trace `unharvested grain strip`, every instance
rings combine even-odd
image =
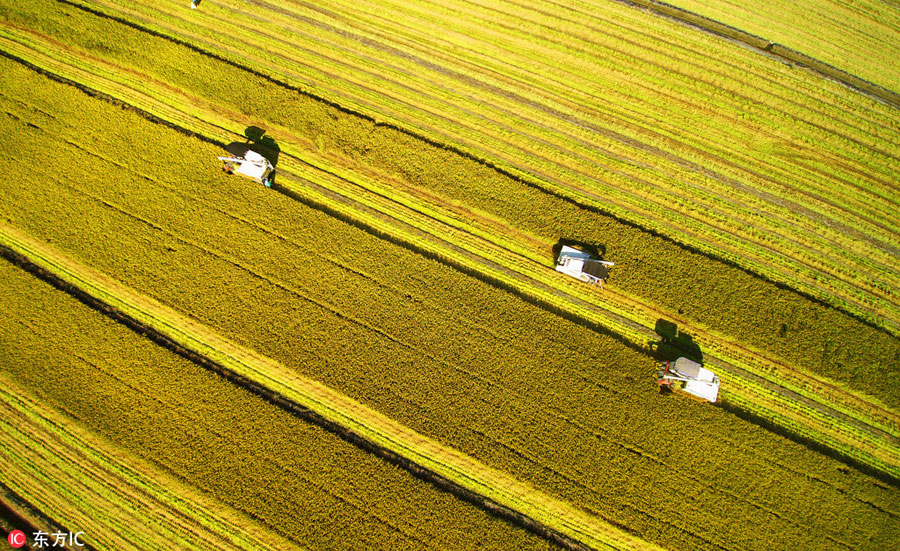
[[[193,350],[187,348],[143,322],[106,303],[82,289],[66,281],[5,244],[0,244],[0,256],[80,301],[84,304],[180,356],[223,377],[236,385],[285,410],[334,434],[363,450],[378,456],[435,486],[554,543],[572,551],[587,551],[593,548],[541,523],[522,513],[501,504],[440,475],[383,446],[376,444],[351,430],[319,414],[248,378],[233,371]]]
[[[495,286],[499,285],[503,288],[508,288],[505,284],[489,279],[486,280],[484,274],[479,270],[472,270],[467,266],[457,265],[454,261],[449,264],[454,268],[461,269],[466,273],[469,273],[474,276]],[[564,310],[561,311],[558,307],[547,304],[540,301],[534,303],[545,309],[549,309],[562,315],[567,318],[582,324],[586,322],[578,316],[571,316],[566,314]],[[391,241],[402,245],[408,248],[411,247],[418,252],[421,252],[421,248],[411,243],[406,243],[402,241],[398,242],[395,237],[387,236]],[[159,119],[155,116],[139,109],[135,109],[137,113],[147,117],[151,121],[157,122]],[[560,297],[566,297],[570,302],[573,298],[560,291],[549,291]],[[280,191],[286,194],[291,195],[288,189],[281,186],[276,186],[276,191]],[[500,266],[495,264],[494,269],[507,272],[510,271]],[[486,262],[486,259],[470,255],[470,258],[475,259],[481,262]],[[333,195],[334,198],[341,201],[348,201],[348,199],[337,195]],[[190,135],[196,135],[196,134],[182,128],[181,130],[183,134]],[[359,226],[359,221],[350,220],[353,224],[365,229],[365,225]],[[606,333],[606,329],[601,329],[597,326],[591,326],[591,328]],[[77,87],[83,91],[92,90],[81,85]],[[320,188],[319,191],[321,193],[332,194],[324,189]],[[323,206],[312,204],[309,206],[313,206],[321,210]],[[310,205],[309,201],[301,197],[299,199]],[[95,94],[102,98],[106,99],[105,95],[97,93]],[[206,141],[219,144],[216,141],[207,138]],[[305,185],[316,187],[315,185],[307,181]],[[447,263],[446,259],[439,257],[437,258],[443,262]],[[520,292],[514,289],[511,291],[522,296]],[[67,79],[60,78],[63,82],[70,83]],[[114,103],[121,104],[121,103],[114,99]],[[588,305],[582,302],[582,306],[588,306]],[[293,194],[294,199],[299,197]],[[462,251],[457,248],[457,253]],[[533,284],[533,281],[527,284],[529,285]],[[725,367],[727,367],[731,364],[726,364]],[[168,125],[172,125],[172,123],[168,123]],[[389,219],[384,220],[389,221]]]
[[[216,59],[221,59],[244,70],[249,70],[254,74],[260,75],[281,86],[286,84],[249,69],[245,66],[225,60],[216,54],[212,54],[201,49],[195,46],[188,45],[186,46],[195,51],[200,52],[204,55],[210,56]],[[878,323],[874,318],[870,319],[866,315],[864,320],[862,316],[851,313],[849,309],[843,305],[830,303],[831,306],[864,322],[870,325],[874,325]],[[144,31],[149,32],[157,36],[161,36],[178,44],[184,45],[184,42],[176,38],[167,37],[162,33],[149,29],[133,23],[125,23],[133,27],[137,28]],[[90,8],[85,8],[67,0],[59,0],[77,7],[94,14],[100,14],[97,11]],[[759,276],[757,271],[745,268],[741,268],[746,272],[766,280],[765,276]],[[420,139],[423,137],[413,132],[406,131],[398,127],[397,129],[416,138]],[[717,260],[723,260],[720,254],[702,253],[705,255]],[[583,201],[584,197],[576,199],[573,202],[581,207],[584,207]],[[355,115],[369,118],[357,112],[344,109],[346,111]],[[115,16],[103,15],[105,17],[114,19],[118,22],[121,18]],[[307,92],[301,91],[303,93],[322,101],[322,99],[311,95]],[[713,246],[709,243],[702,240],[707,247],[711,247]],[[538,189],[544,189],[546,192],[546,186],[540,186],[539,184]],[[854,304],[858,308],[863,308],[862,304]],[[804,293],[800,293],[806,296],[811,296]],[[498,168],[496,166],[490,165],[494,168]],[[622,221],[622,219],[616,218],[617,220]],[[470,157],[476,159],[478,157]],[[673,240],[673,242],[679,243],[678,242]],[[526,177],[527,179],[531,177]],[[568,195],[568,193],[563,194]]]

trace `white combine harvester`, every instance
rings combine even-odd
[[[268,187],[271,187],[271,176],[274,169],[273,165],[263,156],[253,151],[247,150],[243,156],[217,157],[225,163],[223,170],[229,174],[235,173],[252,179]]]
[[[703,367],[696,362],[684,357],[680,357],[673,362],[669,361],[662,364],[658,373],[657,382],[660,386],[681,391],[701,399],[716,403],[720,382],[715,373]]]
[[[559,254],[557,261],[556,270],[593,285],[598,283],[602,288],[602,282],[609,276],[609,268],[615,265],[613,262],[605,261],[594,258],[589,254],[568,246],[563,246]]]

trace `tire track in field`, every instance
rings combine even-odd
[[[56,532],[74,533],[79,530],[67,530],[62,524],[27,501],[7,486],[5,482],[0,481],[0,516],[4,513],[3,508],[10,512],[17,521],[15,527],[19,529],[28,528],[27,533],[34,533],[40,530],[51,533]],[[86,542],[84,546],[85,551],[99,551],[96,547]]]
[[[725,177],[709,169],[702,168],[695,164],[677,157],[672,157],[670,153],[666,153],[651,146],[631,140],[625,143],[653,153],[659,157],[673,160],[685,168],[705,174],[722,183],[771,203],[774,196],[764,191],[752,189],[738,183],[732,179]],[[552,108],[535,103],[510,92],[501,94],[545,111],[558,118],[569,121],[584,127],[589,127],[592,131],[612,137],[611,134],[617,134],[606,129],[601,129],[584,121],[577,121],[572,117],[564,114]],[[833,222],[831,225],[836,228],[842,235],[853,235],[871,244],[889,252],[891,249],[885,249],[888,245],[875,241],[873,237],[866,234],[839,222]],[[522,132],[503,124],[493,120],[473,111],[465,109],[453,104],[455,109],[461,109],[471,117],[478,118],[511,132],[525,136]],[[447,69],[441,71],[458,79],[466,81],[472,84],[476,84],[480,87],[488,90],[495,94],[499,93],[497,88]],[[370,46],[377,48],[393,55],[401,55],[395,48],[383,45],[361,37],[351,36],[353,38]],[[621,176],[628,179],[636,179],[646,186],[658,189],[662,192],[663,188],[634,176],[625,173],[611,167],[607,167],[608,170]],[[784,204],[784,199],[778,197],[778,201],[774,201],[775,204],[781,204],[787,208],[792,212],[813,212],[806,207],[796,204]],[[526,123],[542,127],[548,130],[552,130],[556,132],[562,132],[557,128],[552,128],[548,125],[532,120],[523,119]],[[512,117],[521,117],[521,114],[500,107],[495,105],[493,108],[500,112]],[[413,58],[414,61],[427,68],[435,70],[436,65],[418,58]],[[725,201],[725,196],[705,188],[700,190],[715,197],[720,201]],[[851,211],[844,207],[838,205],[832,201],[823,201],[827,204],[843,212],[850,213]],[[736,167],[740,167],[737,164],[727,160],[723,154],[715,158],[720,162]],[[576,141],[586,147],[591,145],[570,134],[563,133],[568,139]],[[554,149],[561,151],[556,145],[539,138],[532,136],[532,139],[537,140]],[[870,218],[865,218],[867,222],[883,229],[888,229],[887,227]],[[780,219],[790,227],[794,227],[799,231],[807,231],[801,229],[794,223],[785,219]],[[693,146],[684,142],[677,142],[686,147],[699,151]],[[723,218],[726,217],[726,213],[718,211],[716,208],[710,205],[709,207],[719,213]],[[771,179],[751,170],[750,172],[767,180]],[[409,87],[398,81],[392,81],[398,86],[409,88]],[[258,29],[253,29],[249,27],[242,27],[248,31],[259,32]],[[790,237],[786,234],[778,233],[785,239],[792,241]],[[413,90],[409,90],[418,94],[424,94],[421,90]],[[596,160],[584,158],[584,160],[592,163],[596,163]],[[334,29],[327,29],[336,33],[343,34],[341,31]],[[406,72],[401,68],[393,67],[395,71]],[[853,209],[853,215],[859,215],[858,209]],[[502,142],[512,147],[515,146],[510,142]],[[812,195],[800,189],[799,192],[808,195]],[[540,176],[546,180],[549,177],[545,174]],[[745,208],[752,212],[755,211],[745,205]],[[409,59],[411,56],[407,54],[402,56]],[[823,199],[817,196],[815,200],[819,201]],[[376,74],[369,72],[370,76],[377,76]],[[569,154],[577,156],[574,152],[568,152]],[[610,153],[609,155],[615,158],[615,154]],[[621,141],[622,136],[618,135],[619,141]],[[817,250],[818,254],[822,254],[821,250]],[[275,37],[270,35],[266,35],[274,39]],[[822,237],[809,234],[813,237]],[[682,199],[688,197],[681,195]],[[798,246],[799,242],[793,241]],[[836,247],[841,250],[844,247]],[[590,148],[596,150],[595,146]],[[438,84],[432,83],[435,87]],[[700,189],[696,184],[695,188]],[[439,101],[435,96],[435,101]],[[511,162],[509,158],[505,160]],[[303,18],[304,22],[308,19]],[[666,190],[667,193],[672,190]],[[819,213],[815,213],[817,217]],[[770,167],[775,166],[770,164]],[[832,244],[835,244],[832,239]]]
[[[601,427],[589,428],[566,416],[563,411],[559,410],[551,413],[558,419],[592,438],[610,443],[627,453],[627,457],[637,456],[641,460],[655,464],[654,470],[668,472],[671,477],[692,482],[704,489],[713,491],[717,495],[723,495],[735,502],[748,505],[800,530],[804,528],[801,524],[783,516],[777,511],[770,507],[743,496],[732,490],[715,486],[701,478],[684,471],[672,471],[670,464],[638,445],[619,440],[609,435],[610,431]],[[610,495],[601,494],[599,490],[581,481],[585,478],[585,473],[575,470],[578,476],[567,474],[542,462],[533,455],[502,441],[497,443],[517,455],[540,467],[549,471],[577,487],[586,490],[610,500]],[[650,512],[627,502],[617,501],[622,506],[635,511],[657,522],[663,522],[698,539],[722,549],[729,548],[681,525],[665,520],[666,516],[659,511]],[[896,514],[866,500],[853,496],[856,501],[869,506],[890,517],[897,518]],[[853,549],[853,545],[827,534],[822,534],[825,538],[847,549]],[[844,493],[839,489],[823,481],[833,491]],[[677,515],[678,511],[673,509],[669,511],[673,517]],[[681,488],[672,488],[677,492]],[[513,403],[514,408],[521,409]]]
[[[60,182],[64,186],[89,197],[105,205],[156,230],[161,231],[190,246],[197,248],[205,253],[219,258],[269,283],[285,290],[294,295],[307,300],[341,318],[355,322],[399,345],[414,348],[410,345],[362,321],[346,315],[324,304],[309,298],[295,290],[290,288],[248,268],[238,261],[223,256],[170,232],[164,228],[148,220],[129,212],[102,198],[94,196],[85,191]],[[92,153],[77,144],[66,142],[102,160],[110,162],[122,168],[119,164]],[[479,378],[466,371],[464,374],[472,378]],[[483,380],[486,385],[491,386],[487,380]],[[420,408],[429,409],[419,404]]]
[[[223,214],[240,221],[264,233],[269,234],[281,239],[302,250],[307,250],[310,254],[314,254],[335,265],[343,269],[359,275],[367,280],[372,281],[370,277],[363,275],[356,271],[351,269],[345,265],[334,261],[310,249],[305,249],[299,244],[284,236],[279,235],[271,230],[262,227],[238,215],[235,215],[219,208],[214,204],[202,201],[211,208]],[[584,379],[604,389],[608,392],[617,393],[618,391],[604,385],[601,382],[584,377]],[[495,386],[502,389],[509,395],[510,389],[504,387],[495,381],[485,379],[484,382],[489,386]],[[477,330],[482,329],[495,338],[499,336],[480,325],[470,322],[466,323]],[[451,366],[447,365],[466,375],[471,377],[471,374],[459,366],[455,365]],[[410,346],[424,355],[430,357],[430,353],[423,349],[407,343]],[[177,194],[181,194],[178,190],[165,186],[158,182],[153,182]],[[428,409],[425,405],[421,403],[415,404],[421,408]],[[400,293],[393,287],[392,291],[398,294]],[[877,508],[877,506],[868,502],[862,501]],[[537,465],[542,466],[539,462],[533,460]],[[435,361],[444,362],[434,357]],[[390,287],[385,285],[382,284],[383,287]],[[587,429],[580,427],[583,431]]]
[[[673,522],[658,518],[655,514],[636,507],[628,503],[622,502],[623,507],[630,508],[655,522],[660,522],[667,524],[680,531],[690,535],[700,541],[703,541],[718,548],[726,551],[730,548],[719,543],[713,541],[683,526],[680,526]],[[9,260],[26,270],[66,292],[74,296],[89,306],[96,309],[94,305],[87,303],[82,297],[78,296],[80,290],[76,288],[72,289],[66,289],[56,285],[58,284],[47,277],[45,277],[47,274],[35,272],[33,265],[28,265],[29,260],[22,258],[13,260],[9,257],[17,253],[10,254],[9,250],[4,247],[0,246],[0,255],[4,256]],[[572,477],[554,469],[553,467],[543,464],[533,457],[524,455],[521,450],[515,449],[513,451],[534,464],[540,468],[549,470],[558,476],[570,483],[588,490],[595,491]],[[76,353],[75,356],[79,357],[89,365],[93,369],[105,374],[135,392],[142,395],[144,394],[140,389],[129,384],[114,374],[94,363],[82,357]],[[106,305],[102,307],[101,313],[113,318],[116,322],[124,323],[120,316],[127,316]],[[348,501],[347,503],[357,509],[378,519],[386,524],[403,533],[400,529],[387,522],[376,515],[366,510],[355,504]],[[160,335],[155,334],[153,330],[149,330],[145,329],[138,332],[156,342]],[[485,433],[481,433],[487,438],[502,446],[512,449],[506,444],[491,437],[488,437]],[[325,488],[321,488],[325,491],[336,498],[342,501],[347,500]],[[606,521],[627,530],[627,528],[616,522],[612,519],[607,519],[601,516]],[[735,495],[730,492],[725,492],[725,494],[739,501],[743,501]],[[225,439],[224,435],[214,432],[220,439]],[[628,444],[616,444],[624,448],[628,448]],[[636,453],[641,457],[647,458],[646,454],[640,453]],[[155,401],[166,407],[166,403],[158,400]],[[137,331],[128,323],[124,324]],[[177,414],[186,418],[182,412]],[[104,309],[110,309],[112,312],[108,312]],[[475,429],[469,429],[475,432],[479,432]],[[306,417],[302,416],[305,420],[310,421]],[[288,533],[282,535],[289,537]],[[230,380],[230,377],[226,375],[225,377]],[[781,518],[777,513],[776,518]],[[33,328],[29,328],[39,334]],[[193,361],[196,361],[192,358],[187,358]],[[341,433],[338,436],[344,437]],[[313,423],[318,424],[315,420]],[[267,397],[263,396],[264,400]],[[244,386],[239,384],[237,386]],[[162,345],[168,348],[168,346]]]
[[[22,529],[28,533],[35,533],[42,530],[51,534],[55,532],[73,533],[78,531],[65,529],[60,523],[17,494],[2,481],[0,481],[0,516],[6,517],[11,516],[15,521],[15,528]],[[83,549],[87,551],[100,551],[89,543],[85,542]]]
[[[88,436],[79,428],[68,423],[79,419],[63,407],[49,414],[35,403],[32,396],[27,398],[8,383],[0,393],[0,404],[12,410],[18,418],[14,431],[22,433],[40,423],[48,424],[51,428],[41,427],[42,457],[53,449],[55,458],[75,465],[82,476],[95,481],[95,486],[104,488],[108,494],[122,495],[124,482],[129,493],[128,502],[139,503],[138,510],[156,509],[155,518],[164,517],[167,522],[178,524],[176,528],[168,527],[171,533],[189,533],[203,539],[204,549],[221,549],[221,537],[235,537],[232,542],[242,541],[251,544],[258,549],[276,549],[275,545],[246,532],[246,527],[230,513],[202,526],[198,524],[211,520],[209,502],[194,495],[178,495],[174,506],[165,501],[178,493],[160,486],[160,472],[147,464],[136,466],[132,463],[124,464],[121,455],[109,452],[94,434]],[[41,334],[19,319],[15,321],[36,335]],[[90,472],[76,461],[80,460],[91,467]],[[114,488],[111,481],[117,478],[120,484]],[[198,508],[189,513],[185,505]],[[103,534],[119,533],[111,528]],[[68,460],[73,454],[78,460]],[[192,538],[192,544],[196,546],[197,540]],[[59,453],[59,448],[63,448],[64,454]],[[8,436],[10,432],[0,432]]]
[[[732,41],[738,42],[762,54],[800,65],[824,77],[841,83],[896,109],[900,109],[900,94],[795,50],[786,47],[763,38],[678,7],[656,0],[615,0],[621,3],[641,8],[660,16]]]
[[[46,435],[53,441],[49,441],[42,437],[31,437],[35,443],[41,445],[41,449],[44,453],[62,446],[67,450],[65,454],[55,453],[56,461],[73,466],[75,471],[79,473],[78,485],[83,486],[83,478],[86,477],[94,482],[94,487],[86,490],[98,494],[101,487],[109,494],[123,496],[123,492],[127,492],[127,501],[136,505],[135,509],[144,509],[155,508],[157,499],[150,491],[127,482],[128,487],[114,486],[110,481],[119,476],[108,467],[100,465],[90,457],[90,454],[106,455],[88,445],[88,451],[62,441],[54,435]],[[169,507],[164,514],[171,516],[165,520],[177,522],[178,529],[169,528],[171,532],[188,532],[197,537],[203,537],[204,549],[218,549],[215,544],[209,543],[211,538],[220,543],[218,539],[222,534],[200,535],[196,518],[192,519],[182,510]],[[135,540],[110,526],[104,526],[104,535],[112,533],[126,542]],[[44,337],[45,335],[23,320],[15,320],[23,327],[37,336]],[[91,369],[98,369],[96,365],[77,353],[72,355]],[[79,459],[92,465],[90,471],[83,468]],[[53,420],[42,418],[46,422],[56,425]],[[65,413],[77,418],[72,412],[64,409]],[[15,431],[18,429],[7,424],[7,428]],[[192,539],[192,544],[197,545],[196,539]],[[256,541],[256,545],[264,546],[260,542]],[[79,438],[69,433],[69,437]],[[19,400],[18,395],[14,399]]]
[[[558,112],[549,107],[526,99],[514,93],[503,90],[487,83],[484,83],[473,78],[443,67],[425,60],[400,51],[393,47],[374,42],[370,39],[348,33],[328,27],[325,23],[313,22],[309,24],[315,24],[330,31],[341,35],[398,57],[409,59],[421,66],[434,71],[441,72],[468,83],[488,90],[497,95],[511,97],[520,103],[524,103],[545,111],[549,109],[553,111],[556,117],[575,122],[572,117]],[[333,12],[327,11],[320,8],[316,11],[321,11],[329,16],[340,19],[342,23],[351,26],[356,24],[345,18],[341,18]],[[635,46],[640,45],[636,42],[627,40],[620,36],[618,38]],[[682,47],[678,43],[666,42],[673,47]],[[306,23],[309,19],[299,16],[294,17],[301,19]],[[641,147],[647,144],[638,143],[635,147]],[[662,54],[660,50],[650,50]],[[535,121],[529,121],[534,124],[541,124]],[[596,29],[600,32],[608,32],[598,29]],[[641,44],[645,49],[647,44]],[[511,111],[506,113],[514,115]],[[506,12],[499,12],[506,15]],[[690,146],[689,143],[684,145]],[[309,9],[317,9],[311,7]],[[751,87],[754,84],[750,83]]]
[[[540,289],[607,318],[613,320],[611,323],[639,329],[649,340],[656,340],[656,335],[652,330],[636,324],[630,320],[586,302],[563,291],[546,285],[508,268],[448,242],[443,242],[442,247],[463,255],[479,264],[492,270],[498,270],[527,286]],[[803,403],[828,415],[842,420],[878,437],[896,441],[894,437],[879,429],[852,418],[823,404],[818,403],[763,378],[748,372],[725,360],[709,356],[717,366],[721,366],[734,375],[751,380],[790,399]],[[609,334],[609,330],[595,325],[582,318],[575,318],[567,312],[561,313],[556,306],[534,301],[538,306],[560,314],[564,317],[605,334]],[[436,258],[452,267],[463,270],[489,284],[510,290],[507,285],[500,282],[494,283],[481,272],[472,273],[468,266],[459,266],[454,262]],[[655,312],[655,307],[630,299],[646,310]],[[751,356],[757,353],[737,344],[742,352]],[[429,234],[428,239],[433,242],[442,241],[437,236]],[[316,185],[311,182],[304,182],[308,185]],[[359,205],[360,210],[367,209]],[[516,289],[510,291],[519,294]],[[414,252],[417,247],[412,244]],[[637,350],[644,350],[641,346]]]
[[[332,259],[328,258],[312,249],[306,249],[296,242],[271,230],[263,227],[238,215],[219,209],[215,204],[207,203],[210,208],[239,221],[267,234],[272,235],[279,239],[289,243],[293,246],[317,256],[343,270],[350,272],[389,290],[398,296],[402,294],[398,289],[379,282],[369,276],[357,271],[342,263],[337,262]],[[511,339],[505,337],[501,337],[488,328],[473,322],[467,319],[463,319],[462,322],[479,332],[483,332],[490,335],[495,339],[511,341]],[[603,385],[599,380],[593,380],[587,377],[583,377],[585,381],[592,383],[608,392],[615,394],[620,392],[610,387]],[[874,504],[854,496],[855,499],[891,516],[897,516],[889,511],[885,510]],[[494,381],[487,381],[489,385],[501,388],[508,393],[511,391]],[[543,468],[550,468],[534,458],[528,458],[536,465]],[[430,303],[430,308],[446,312],[448,311]],[[574,479],[563,475],[557,471],[553,471],[557,474],[574,483]],[[427,410],[427,407],[422,403],[415,403],[420,409]],[[493,438],[489,438],[499,444],[508,447],[506,444]],[[424,355],[429,354],[423,349],[416,347]],[[579,427],[582,431],[593,432],[585,427]],[[628,444],[620,443],[623,448],[628,449]],[[782,465],[779,465],[784,469],[799,474]],[[826,486],[831,486],[828,482],[822,481]],[[769,511],[775,516],[779,516],[777,513]],[[693,479],[694,481],[703,483],[698,479]],[[707,485],[707,488],[712,489],[712,486]],[[176,194],[177,190],[172,189]],[[463,369],[462,373],[467,373]],[[482,433],[483,437],[488,437]]]
[[[743,268],[742,267],[742,269],[743,269]]]
[[[135,217],[145,223],[149,224],[154,228],[159,230],[166,231],[161,229],[161,227],[140,217],[136,217],[136,215],[131,214],[130,216]],[[617,443],[617,445],[624,447],[625,449],[629,449],[633,452],[643,457],[649,457],[644,453],[636,452],[626,444]],[[117,207],[100,198],[94,197],[95,200],[102,201],[106,206],[114,208],[120,211],[122,211],[121,207]],[[490,386],[496,386],[500,388],[505,388],[491,381],[484,380],[484,382]],[[741,501],[739,497],[729,492],[725,492],[725,495],[729,495],[734,499]],[[531,460],[540,467],[545,468],[547,467],[533,458]],[[186,241],[183,239],[170,232],[166,232],[183,242]],[[753,506],[765,511],[766,509],[755,504],[752,504]],[[644,514],[649,518],[653,518],[652,514],[644,512]],[[575,482],[569,477],[564,475],[564,478],[573,482]],[[229,260],[232,264],[239,265],[238,263],[233,260]],[[448,363],[447,367],[455,367],[458,371],[460,366],[450,366]],[[472,373],[464,372],[465,375],[472,377]],[[565,420],[557,411],[555,415]],[[185,243],[197,247],[199,246],[193,243]],[[694,481],[703,484],[700,480],[695,478]],[[595,436],[599,436],[595,433],[589,433]],[[209,254],[209,251],[201,247],[205,251]],[[696,536],[698,534],[694,534],[688,530],[688,532]],[[423,350],[419,350],[426,354],[428,353]],[[510,390],[505,389],[508,395]],[[582,427],[577,427],[582,430],[586,430]],[[213,254],[222,258],[221,256],[214,253]],[[259,274],[253,273],[259,278]],[[780,516],[776,512],[775,516]],[[77,190],[85,193],[83,190]],[[706,485],[704,486],[708,487],[710,486]]]
[[[366,516],[376,520],[407,539],[430,549],[438,549],[435,545],[420,538],[409,528],[405,529],[365,507],[363,503],[335,491],[330,487],[316,482],[310,470],[301,468],[299,472],[277,460],[270,455],[267,460],[269,464],[286,474],[285,478],[295,477],[304,480],[309,485],[343,503]],[[170,416],[180,417],[188,421],[193,430],[201,430],[214,436],[219,442],[225,442],[230,439],[229,435],[214,430],[205,425],[202,419],[188,413],[193,410],[187,410],[157,397],[150,397],[144,390],[130,383],[113,371],[107,369],[67,346],[62,342],[56,342],[57,346],[65,349],[88,368],[111,379],[133,393],[158,404],[166,410]],[[44,336],[40,331],[27,322],[20,323],[38,337]],[[291,534],[282,532],[280,526],[265,523],[271,528],[286,538],[291,538]],[[162,465],[158,465],[176,476],[181,476],[176,472],[170,470]],[[96,479],[103,484],[107,485],[105,477]],[[109,487],[113,492],[121,490]],[[243,511],[247,514],[252,515],[249,511]],[[65,457],[65,461],[72,461]]]
[[[365,451],[369,452],[462,499],[568,549],[582,551],[590,548],[521,513],[473,491],[426,468],[387,448],[373,442],[351,430],[281,395],[203,355],[187,348],[143,322],[108,304],[34,263],[28,258],[4,245],[0,245],[0,256],[74,297],[95,310],[186,359],[221,376],[227,380],[291,414],[321,427]]]

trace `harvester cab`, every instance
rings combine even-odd
[[[563,246],[557,259],[556,270],[576,278],[587,283],[594,285],[599,284],[602,288],[602,282],[607,279],[610,267],[614,266],[614,262],[605,261],[592,257],[590,254],[568,246]]]
[[[684,357],[681,357],[674,361],[667,361],[661,365],[657,377],[657,382],[661,388],[666,387],[684,392],[695,397],[715,403],[717,399],[720,382],[715,373],[703,367],[698,363]]]
[[[238,174],[252,179],[268,187],[271,186],[272,175],[274,168],[272,164],[264,157],[258,153],[248,150],[243,156],[221,157],[217,157],[224,162],[223,170],[229,174]]]

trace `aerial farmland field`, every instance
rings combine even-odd
[[[171,549],[343,549],[796,550],[895,549],[900,538],[900,129],[900,39],[897,7],[883,1],[770,3],[760,10],[753,2],[471,1],[0,0],[0,429],[0,519],[12,548]]]

